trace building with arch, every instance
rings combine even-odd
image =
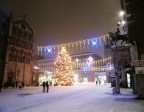
[[[1,64],[0,63],[1,69],[0,68],[1,75],[1,80],[2,84],[9,86],[13,86],[17,82],[20,87],[23,82],[26,86],[31,85],[32,64],[33,48],[34,36],[34,32],[30,26],[25,19],[25,18],[14,19],[12,15],[13,14],[9,15],[4,14],[7,16],[4,16],[5,17],[5,21],[1,21],[0,26],[1,24],[0,29],[1,32],[0,37],[0,46],[1,44],[0,51],[1,51],[0,53],[2,57],[0,58]],[[0,17],[2,18],[3,14],[4,13],[0,13]]]

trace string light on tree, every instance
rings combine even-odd
[[[62,47],[60,52],[59,52],[54,64],[55,64],[55,69],[53,77],[55,81],[56,85],[72,85],[74,79],[73,72],[72,62],[70,57],[68,53],[67,52],[65,47]]]

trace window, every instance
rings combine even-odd
[[[22,35],[22,30],[20,29],[18,29],[18,37],[21,37]]]
[[[29,32],[28,41],[32,41],[33,36],[31,32],[30,34]]]
[[[12,56],[13,55],[9,54],[9,61],[12,61]]]
[[[17,70],[17,77],[20,77],[20,70]]]
[[[17,56],[14,56],[14,61],[17,61]]]
[[[12,28],[12,33],[15,37],[17,33],[17,28],[18,27],[14,26]]]
[[[27,36],[28,36],[27,32],[25,31],[23,34],[23,38],[26,40],[28,40]]]

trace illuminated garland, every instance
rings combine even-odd
[[[112,58],[110,57],[106,58],[105,58],[98,60],[90,62],[78,62],[74,61],[72,62],[73,66],[82,67],[87,65],[85,64],[91,63],[92,66],[100,67],[101,66],[107,65],[108,63],[111,64],[112,60]]]
[[[98,71],[96,72],[102,71],[106,71],[114,69],[113,68],[112,66],[111,68],[107,66],[99,66],[97,67],[89,67],[91,68],[87,70],[86,68],[86,70],[82,69],[79,71],[86,71],[84,72],[91,71]]]
[[[107,38],[106,40],[107,36],[108,38],[108,33],[107,35],[99,36],[101,37],[96,37],[89,39],[87,39],[79,41],[66,43],[62,44],[54,45],[43,46],[39,46],[37,47],[38,53],[37,51],[38,55],[43,55],[52,54],[56,51],[60,51],[58,50],[62,47],[65,47],[66,49],[75,48],[77,51],[78,47],[81,51],[83,47],[84,50],[87,46],[88,49],[91,45],[93,47],[97,47],[101,45],[102,45],[102,41],[103,41],[105,45],[106,43]]]
[[[112,70],[113,68],[111,66],[111,68],[107,66],[101,66],[97,67],[93,67],[92,66],[91,71],[103,71]]]

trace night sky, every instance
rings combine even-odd
[[[94,36],[100,36],[105,34],[109,32],[110,31],[115,31],[116,29],[116,24],[119,18],[117,13],[121,10],[120,7],[120,1],[118,0],[0,0],[0,4],[2,8],[6,10],[6,12],[11,12],[9,11],[13,10],[14,18],[18,18],[23,16],[26,15],[26,19],[32,28],[35,32],[35,46],[59,44],[61,43],[72,42],[85,39],[91,38]]]

